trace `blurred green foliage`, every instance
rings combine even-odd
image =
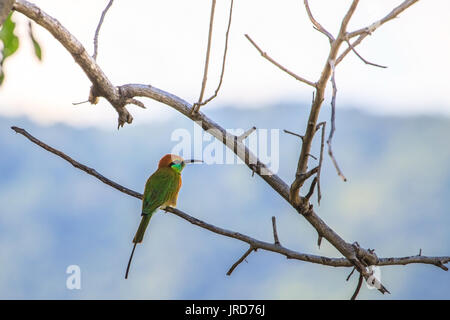
[[[0,85],[3,83],[5,75],[3,70],[3,66],[6,59],[7,58],[16,52],[19,46],[19,39],[14,32],[16,24],[12,21],[12,11],[3,24],[0,33],[0,40],[3,42],[3,46],[1,54],[2,56],[0,62]]]
[[[3,82],[5,77],[4,68],[3,68],[5,60],[16,52],[19,47],[20,42],[18,37],[15,32],[16,23],[12,20],[12,16],[13,12],[11,12],[3,24],[0,30],[0,39],[2,43],[2,47],[0,65],[0,86]],[[42,58],[42,50],[40,45],[34,36],[32,28],[32,24],[30,20],[29,25],[29,33],[28,33],[33,45],[35,55],[41,62]]]

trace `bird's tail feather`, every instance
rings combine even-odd
[[[133,243],[141,243],[143,240],[144,235],[147,227],[151,218],[152,214],[147,214],[143,215],[139,226],[137,231],[133,240]]]
[[[134,243],[134,244],[131,255],[130,256],[126,271],[125,278],[126,280],[128,277],[128,275],[131,263],[134,253],[136,246],[137,243]]]
[[[125,278],[126,280],[128,277],[128,275],[131,263],[137,243],[141,243],[143,239],[145,232],[151,218],[152,214],[145,214],[147,215],[143,215],[140,224],[133,240],[134,245],[129,260],[127,267]]]

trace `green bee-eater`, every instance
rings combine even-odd
[[[178,194],[182,184],[181,173],[187,163],[200,162],[202,160],[184,160],[179,156],[171,154],[167,154],[159,160],[158,168],[148,179],[145,186],[145,190],[143,195],[141,221],[133,240],[134,245],[131,253],[126,272],[125,279],[127,279],[130,266],[137,243],[142,243],[146,229],[153,214],[159,208],[163,209],[168,206],[175,207],[176,205]]]

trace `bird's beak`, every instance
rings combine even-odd
[[[190,159],[188,160],[183,161],[187,164],[198,162],[203,163],[203,161],[201,160]]]

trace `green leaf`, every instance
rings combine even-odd
[[[19,46],[19,38],[14,34],[15,24],[11,19],[12,11],[4,22],[0,31],[0,41],[4,44],[1,52],[0,63],[0,85],[3,83],[5,76],[3,68],[4,63],[6,58],[7,58],[16,52]]]
[[[31,21],[29,21],[29,34],[30,38],[32,41],[34,49],[35,54],[37,58],[41,61],[42,61],[42,52],[40,44],[38,42],[34,36],[33,32],[32,25]]]
[[[8,16],[3,25],[0,31],[0,39],[3,43],[2,56],[2,62],[8,57],[15,53],[19,46],[19,38],[14,34],[15,24],[11,19],[12,11]]]

